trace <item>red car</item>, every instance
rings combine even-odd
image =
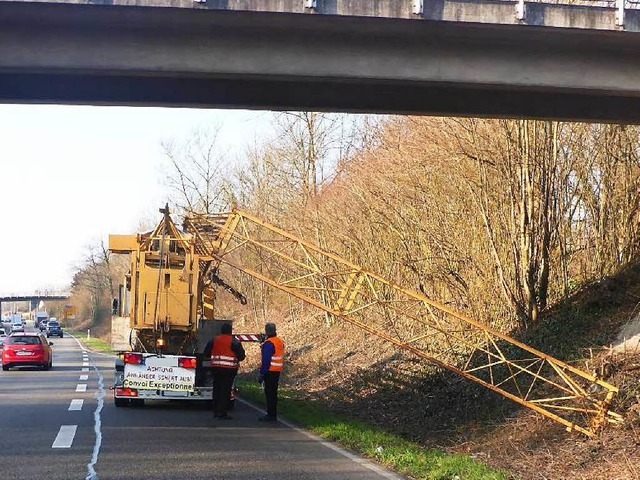
[[[36,333],[17,333],[17,332],[5,338],[2,354],[2,367],[3,371],[7,371],[10,367],[25,366],[38,366],[48,371],[52,366],[52,353],[51,344],[42,334]]]

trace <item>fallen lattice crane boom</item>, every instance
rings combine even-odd
[[[213,215],[191,215],[184,220],[185,230],[195,236],[199,252],[216,270],[225,265],[233,267],[256,279],[302,300],[422,358],[456,373],[564,425],[569,430],[576,430],[593,437],[604,424],[621,422],[622,418],[609,409],[618,388],[590,374],[543,353],[486,325],[460,314],[422,294],[392,283],[377,275],[245,212],[236,211]]]

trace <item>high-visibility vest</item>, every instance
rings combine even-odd
[[[223,334],[216,337],[213,344],[211,359],[211,367],[221,368],[236,369],[239,367],[239,362],[236,355],[231,348],[231,345],[234,337],[231,335]]]
[[[269,368],[269,372],[280,372],[283,370],[284,362],[284,358],[285,350],[284,343],[281,338],[275,337],[271,337],[266,340],[266,342],[270,342],[275,346],[275,351],[271,359],[271,362]]]

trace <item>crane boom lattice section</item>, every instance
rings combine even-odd
[[[207,245],[212,263],[216,268],[231,266],[277,289],[281,290],[387,341],[402,349],[456,373],[564,425],[592,437],[605,423],[621,421],[621,417],[608,409],[617,388],[579,369],[547,355],[479,322],[460,314],[420,293],[399,286],[340,257],[292,235],[245,212],[235,211],[214,216],[190,216],[185,221],[185,229],[200,239],[201,245]]]

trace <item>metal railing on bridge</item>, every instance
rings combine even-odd
[[[616,13],[616,26],[624,27],[625,15],[625,10],[635,10],[640,9],[640,0],[560,0],[556,1],[542,0],[495,0],[489,1],[477,0],[477,3],[509,3],[514,4],[514,9],[515,18],[522,21],[526,19],[527,11],[526,4],[536,4],[563,5],[575,7],[585,7],[615,9]],[[412,5],[413,14],[420,15],[425,13],[425,8],[428,4],[428,0],[413,0]]]

